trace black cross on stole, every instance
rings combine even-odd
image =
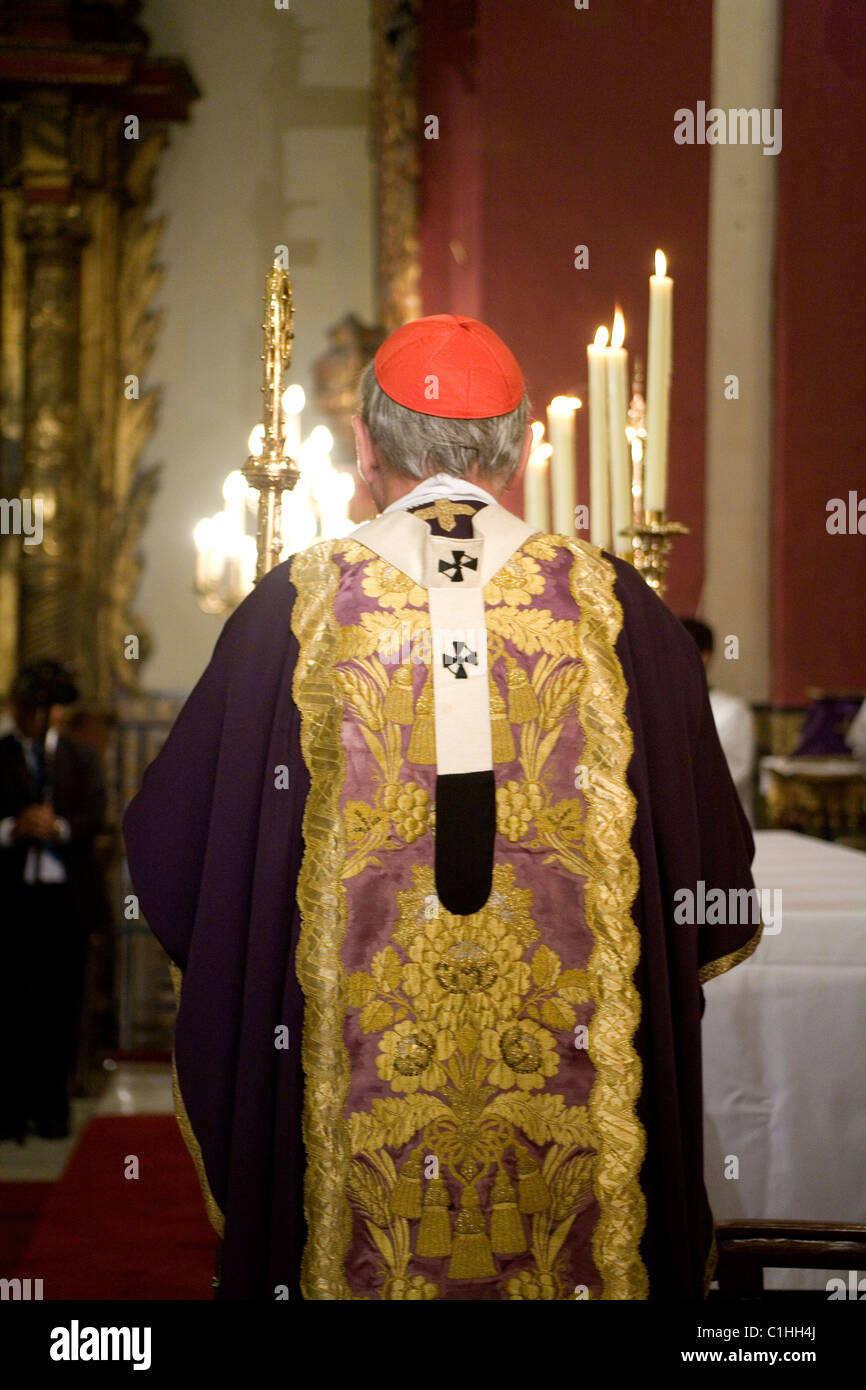
[[[452,550],[452,561],[440,560],[438,564],[438,573],[446,573],[454,571],[448,575],[451,582],[463,582],[463,569],[476,570],[478,565],[478,559],[474,556],[469,556],[463,550]]]
[[[443,653],[443,664],[446,669],[450,669],[456,678],[461,679],[469,678],[465,665],[472,664],[478,664],[478,654],[474,652],[462,641],[452,641],[454,651],[453,655]]]

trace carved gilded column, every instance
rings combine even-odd
[[[417,84],[420,0],[373,0],[373,105],[378,217],[379,320],[388,332],[421,315],[419,241],[419,122]]]
[[[161,273],[154,261],[163,221],[148,217],[155,168],[169,138],[170,122],[186,120],[199,91],[181,60],[151,57],[147,35],[137,23],[140,0],[100,0],[82,25],[78,0],[4,0],[0,44],[0,498],[18,503],[42,499],[42,543],[25,545],[21,534],[0,534],[0,696],[21,663],[46,655],[72,663],[83,695],[91,707],[110,708],[122,692],[135,690],[142,661],[124,659],[124,636],[134,633],[145,656],[148,636],[130,608],[139,578],[138,542],[160,471],[138,461],[154,425],[158,393],[145,379],[160,317],[150,307]]]
[[[79,204],[35,201],[24,208],[19,233],[26,250],[24,416],[22,495],[42,498],[42,544],[21,546],[19,663],[29,662],[48,654],[76,665],[84,688],[93,688],[95,671],[82,669],[82,659],[93,657],[82,638],[84,624],[92,620],[84,610],[85,558],[93,541],[93,506],[86,487],[88,469],[82,446],[79,407],[80,276],[82,247],[89,235]]]

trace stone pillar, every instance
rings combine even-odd
[[[764,154],[760,145],[711,145],[707,371],[705,577],[701,613],[716,631],[717,650],[709,677],[722,688],[757,702],[769,699],[771,664],[770,639],[771,514],[773,451],[772,387],[774,359],[773,305],[776,249],[776,195],[778,159]],[[712,105],[722,108],[775,108],[778,104],[779,0],[754,0],[746,7],[737,0],[714,0]],[[725,661],[721,650],[728,634],[739,638],[739,659]],[[725,397],[725,379],[736,375],[738,398]]]

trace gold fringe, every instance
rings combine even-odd
[[[434,702],[432,678],[428,678],[418,698],[415,715],[415,720],[407,751],[408,760],[421,765],[436,764]]]
[[[546,1184],[537,1164],[523,1145],[515,1145],[517,1157],[518,1181],[518,1204],[520,1212],[527,1215],[534,1214],[547,1209],[550,1204],[550,1195]]]
[[[383,701],[383,712],[385,717],[393,722],[405,725],[413,724],[413,674],[411,666],[405,665],[397,669]]]
[[[429,1184],[425,1194],[423,1211],[417,1237],[416,1253],[419,1257],[430,1258],[443,1257],[451,1253],[452,1245],[451,1231],[448,1210],[450,1199],[447,1186],[441,1178],[435,1178]]]
[[[702,985],[710,980],[718,977],[741,963],[752,955],[760,942],[763,931],[763,921],[761,921],[755,933],[743,947],[734,952],[711,961],[700,967],[698,974],[699,985]]]
[[[220,1238],[224,1238],[225,1228],[225,1217],[213,1196],[207,1176],[201,1149],[190,1122],[180,1088],[174,1051],[172,1049],[172,1089],[174,1102],[175,1116],[180,1132],[192,1159],[198,1179],[208,1219]],[[175,999],[176,1013],[180,1005],[182,982],[182,973],[177,964],[169,959],[169,970]]]
[[[514,1187],[505,1171],[501,1169],[493,1183],[492,1196],[493,1206],[491,1220],[491,1248],[495,1254],[514,1254],[521,1253],[527,1249],[525,1229],[518,1210]]]
[[[408,1159],[404,1162],[391,1195],[390,1206],[393,1214],[411,1219],[419,1219],[422,1215],[421,1177],[422,1167],[422,1148],[416,1148]]]
[[[492,678],[489,683],[490,693],[492,756],[494,762],[509,762],[515,759],[516,753],[510,725],[507,718],[505,701],[498,691]]]
[[[463,1189],[461,1200],[461,1209],[456,1219],[452,1256],[448,1272],[448,1279],[474,1279],[486,1277],[497,1273],[489,1241],[484,1229],[484,1219],[479,1207],[479,1200],[473,1185]]]
[[[344,1271],[354,1223],[345,1185],[350,1159],[348,1131],[343,1116],[351,1075],[349,1055],[343,1037],[347,983],[340,955],[347,919],[346,889],[334,866],[346,863],[346,830],[337,808],[346,776],[346,754],[339,736],[344,712],[340,687],[334,676],[334,665],[343,631],[333,612],[341,572],[332,558],[341,541],[321,541],[294,555],[289,574],[297,593],[290,624],[300,647],[293,679],[293,698],[301,714],[301,747],[311,780],[301,825],[305,848],[296,891],[302,925],[294,967],[305,997],[302,1050],[304,1076],[303,1137],[307,1158],[304,1182],[304,1208],[308,1233],[301,1266],[301,1292],[305,1300],[352,1301],[353,1296]]]
[[[508,716],[511,723],[523,723],[537,718],[539,714],[539,704],[528,674],[514,659],[509,657],[507,661]]]
[[[635,1110],[642,1086],[642,1066],[633,1044],[642,1004],[633,979],[640,954],[640,937],[631,912],[639,880],[638,862],[630,844],[637,802],[626,778],[635,743],[625,715],[627,687],[615,646],[624,619],[615,591],[616,569],[592,544],[557,536],[555,543],[571,550],[570,589],[580,611],[574,642],[579,656],[577,712],[585,735],[584,760],[588,789],[583,847],[589,870],[585,885],[585,916],[594,941],[587,969],[596,1010],[589,1025],[588,1053],[596,1072],[587,1108],[598,1141],[593,1186],[600,1213],[593,1237],[593,1259],[602,1281],[602,1299],[635,1301],[648,1298],[649,1280],[639,1248],[646,1222],[646,1201],[640,1185],[640,1171],[646,1147],[646,1134]]]

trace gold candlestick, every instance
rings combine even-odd
[[[641,523],[633,525],[627,533],[631,538],[634,564],[645,580],[660,598],[664,598],[666,587],[665,579],[674,535],[689,535],[689,528],[679,522],[665,522],[663,512],[647,511]]]
[[[636,359],[632,388],[632,396],[627,415],[628,423],[626,433],[631,445],[632,469],[632,526],[619,535],[630,540],[630,548],[627,552],[616,537],[617,550],[621,557],[631,561],[649,585],[663,599],[666,588],[666,574],[674,535],[687,535],[690,529],[681,523],[665,521],[663,512],[644,510],[645,479],[646,403],[643,393],[643,365]]]
[[[626,436],[629,442],[632,462],[632,515],[633,525],[641,524],[644,513],[643,493],[644,487],[644,467],[646,436],[646,403],[644,393],[644,373],[642,359],[635,357],[631,396],[627,414]],[[633,558],[630,553],[626,558]]]
[[[266,280],[265,317],[262,326],[265,334],[264,369],[264,437],[261,455],[249,455],[241,471],[251,487],[259,491],[257,546],[256,583],[280,561],[283,544],[281,526],[282,493],[296,485],[301,473],[286,451],[286,422],[281,400],[288,368],[291,360],[291,345],[293,337],[293,308],[290,277],[276,258]]]

